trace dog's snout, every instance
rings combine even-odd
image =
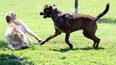
[[[48,18],[45,16],[43,16],[43,18]]]
[[[40,15],[44,15],[44,13],[42,12],[40,12]]]

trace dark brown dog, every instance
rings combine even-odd
[[[93,40],[94,44],[93,45],[94,48],[98,48],[98,47],[100,40],[100,39],[95,36],[95,34],[97,27],[96,21],[103,16],[109,11],[109,3],[107,3],[105,10],[97,16],[95,17],[93,17],[89,15],[77,14],[73,14],[63,13],[56,8],[55,5],[45,5],[43,11],[44,12],[40,12],[40,15],[43,15],[43,18],[47,18],[48,17],[52,18],[52,19],[54,23],[55,29],[55,33],[47,38],[47,39],[41,42],[41,46],[42,45],[46,42],[55,37],[61,34],[61,32],[62,32],[66,33],[65,40],[65,41],[69,46],[72,50],[73,46],[69,41],[69,39],[70,33],[78,30],[82,29],[83,31],[84,36],[92,40]]]

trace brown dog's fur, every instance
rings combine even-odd
[[[98,48],[98,47],[100,40],[100,39],[95,36],[95,34],[97,27],[96,21],[103,16],[109,11],[109,2],[106,6],[106,9],[101,13],[97,16],[95,17],[89,16],[91,15],[76,14],[63,13],[56,8],[55,5],[48,5],[44,6],[43,12],[40,13],[41,16],[42,14],[44,18],[50,17],[50,19],[51,17],[54,23],[55,29],[55,33],[47,38],[47,39],[41,42],[41,45],[45,44],[44,43],[57,36],[62,32],[66,33],[65,40],[65,41],[69,46],[72,50],[73,46],[69,41],[69,39],[70,33],[81,29],[83,30],[83,35],[88,38],[92,40],[93,40],[94,44],[93,45],[94,48]]]

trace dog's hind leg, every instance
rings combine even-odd
[[[98,27],[94,25],[93,27],[92,25],[89,27],[90,26],[86,27],[87,28],[83,30],[83,32],[84,36],[92,40],[93,40],[94,44],[93,45],[94,48],[98,48],[98,47],[100,40],[100,39],[95,36],[95,33],[97,28],[95,27]]]
[[[73,47],[73,46],[69,41],[70,33],[66,33],[65,40],[65,41],[69,46],[71,50]]]
[[[101,39],[97,38],[94,34],[92,37],[92,38],[94,42],[93,46],[94,48],[98,48],[100,40]]]
[[[91,38],[94,42],[93,46],[94,48],[98,48],[98,46],[100,41],[99,37],[98,39],[95,35],[90,35],[89,38],[90,36],[90,40]]]
[[[83,32],[84,36],[88,38],[93,40],[94,44],[93,45],[94,48],[98,48],[98,46],[100,41],[101,40],[94,35],[96,34],[89,34],[85,32]]]

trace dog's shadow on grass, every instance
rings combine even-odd
[[[16,56],[12,54],[0,54],[0,65],[23,65],[27,64],[30,65],[34,65],[34,63],[27,60],[29,59],[25,57]],[[25,60],[25,61],[24,62],[24,60]]]
[[[116,24],[116,19],[106,18],[102,18],[98,20],[98,23],[107,23],[112,24]]]
[[[21,62],[19,62],[23,60],[23,58],[21,58],[11,54],[12,55],[8,54],[0,54],[0,65],[11,65],[9,64],[16,65],[14,64],[19,65],[21,65]]]
[[[102,47],[96,48],[90,47],[86,47],[84,48],[75,48],[71,49],[69,48],[59,49],[61,50],[51,49],[54,51],[62,52],[66,52],[72,50],[93,50],[91,49],[96,50],[102,50],[100,49],[104,50],[104,48]]]

